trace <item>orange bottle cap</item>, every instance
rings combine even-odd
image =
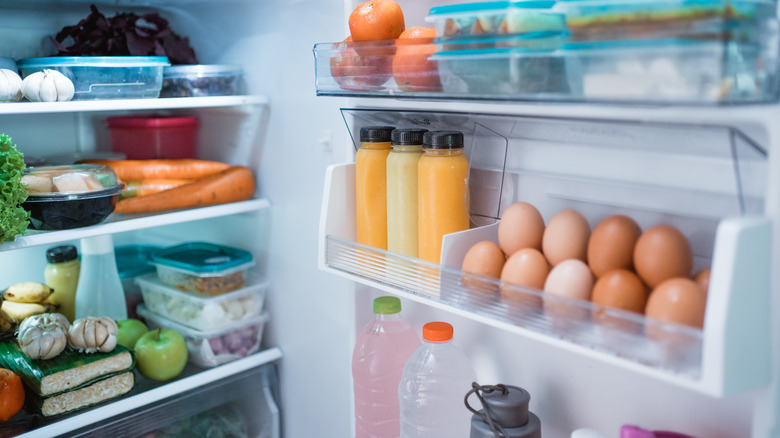
[[[444,322],[436,321],[438,322],[429,322],[423,326],[423,338],[428,341],[441,342],[450,340],[453,336],[453,328],[451,324]]]

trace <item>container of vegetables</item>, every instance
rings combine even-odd
[[[181,334],[185,339],[188,350],[188,361],[202,367],[214,367],[249,355],[259,350],[264,326],[268,319],[268,314],[264,313],[225,327],[216,330],[202,331],[190,328],[150,311],[143,305],[138,305],[137,313],[144,319],[151,330],[162,328],[171,329]]]
[[[81,164],[77,165],[28,167],[20,181],[27,186],[28,197],[21,206],[30,213],[30,227],[39,230],[56,230],[76,228],[93,225],[102,222],[112,213],[124,185],[118,182],[116,176],[109,166],[95,164]]]
[[[155,98],[159,97],[162,86],[162,75],[164,67],[170,65],[168,58],[163,56],[58,56],[54,57],[27,58],[18,60],[17,65],[24,78],[44,70],[53,70],[59,72],[72,81],[74,89],[73,100],[90,100]]]

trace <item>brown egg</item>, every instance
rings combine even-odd
[[[706,268],[699,271],[694,275],[693,279],[702,289],[705,293],[708,293],[710,278],[710,272],[711,272],[710,268]]]
[[[461,269],[465,272],[499,279],[501,276],[502,269],[506,259],[504,253],[496,243],[489,241],[480,241],[472,246],[466,254],[463,260]]]
[[[542,250],[550,265],[554,266],[565,260],[572,259],[576,259],[586,262],[588,240],[591,232],[590,227],[586,219],[579,213],[570,209],[560,211],[553,216],[548,223],[543,235],[542,244]]]
[[[516,252],[508,258],[502,270],[501,276],[501,280],[506,283],[537,289],[542,289],[549,270],[549,266],[542,253],[535,249],[531,248],[525,248]],[[521,303],[525,305],[534,306],[538,304],[538,297],[523,293],[510,288],[503,287],[501,291],[502,298]]]
[[[646,317],[662,321],[682,324],[697,328],[703,328],[706,300],[706,295],[694,281],[687,278],[673,278],[665,281],[652,290],[645,309]]]
[[[531,204],[523,202],[516,202],[506,208],[502,214],[498,229],[498,242],[500,247],[508,257],[512,255],[517,251],[524,248],[533,248],[541,251],[542,236],[545,226],[543,218],[539,211]]]
[[[608,272],[599,277],[593,288],[592,299],[593,303],[609,307],[611,307],[642,314],[645,308],[648,296],[648,290],[636,274],[626,269],[616,269]]]
[[[583,306],[579,306],[565,301],[547,298],[548,294],[581,301],[589,301],[594,283],[593,274],[583,261],[576,259],[569,259],[562,262],[552,268],[547,277],[544,286],[545,295],[544,302],[544,309],[546,313],[555,318],[564,318],[570,321],[577,321],[586,319],[589,311]]]
[[[641,230],[638,224],[631,218],[621,215],[614,215],[605,219],[597,225],[591,234],[587,249],[587,262],[593,273],[598,277],[609,271],[616,269],[623,269],[632,270],[634,249],[636,243],[641,234]]]
[[[634,250],[634,266],[641,279],[651,288],[658,286],[665,280],[676,277],[689,277],[693,266],[693,256],[691,247],[686,237],[676,229],[668,225],[657,225],[645,231],[637,241]]]

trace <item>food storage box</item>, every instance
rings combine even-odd
[[[167,57],[143,56],[108,56],[104,57],[94,56],[74,57],[49,57],[20,59],[16,62],[23,77],[44,69],[58,70],[73,81],[75,89],[73,100],[133,99],[138,98],[159,98],[162,82],[163,67],[170,65]]]
[[[218,65],[177,65],[164,68],[162,89],[159,97],[187,97],[239,95],[244,93],[246,88],[244,80],[243,67],[235,65]]]
[[[140,287],[135,283],[135,278],[154,272],[155,268],[151,263],[151,254],[161,249],[161,247],[149,245],[123,245],[115,248],[114,251],[118,273],[121,280],[127,304],[128,313],[128,317],[135,318],[138,304],[143,303],[143,298]]]
[[[244,284],[244,272],[255,264],[251,253],[243,249],[203,242],[192,242],[167,248],[157,252],[152,257],[152,262],[156,267],[158,275],[163,284],[180,290],[194,293],[205,296],[211,296],[223,294],[241,288]]]
[[[181,291],[167,286],[161,282],[155,273],[139,277],[135,280],[141,289],[144,304],[150,311],[197,330],[206,331],[217,330],[259,315],[262,310],[266,293],[267,285],[255,277],[249,278],[247,286],[231,292],[212,297],[204,297]]]
[[[23,204],[23,208],[30,212],[30,224],[33,229],[46,230],[68,229],[93,225],[103,221],[113,212],[120,193],[124,189],[124,184],[119,183],[112,169],[106,165],[88,164],[74,165],[29,167],[25,171],[20,181],[27,186],[28,198]]]
[[[776,99],[777,87],[776,59],[765,54],[760,47],[749,44],[673,40],[669,41],[642,41],[615,43],[581,43],[569,44],[561,51],[575,80],[580,84],[583,100],[612,101],[686,102],[693,103],[743,102],[770,101]]]
[[[626,0],[574,0],[558,2],[554,9],[565,14],[567,27],[571,33],[571,41],[621,41],[625,40],[694,37],[700,40],[754,42],[771,36],[765,35],[767,23],[775,18],[775,2],[768,1],[732,0],[642,0],[638,1]]]
[[[238,323],[216,330],[202,331],[189,328],[161,315],[151,312],[143,304],[138,307],[138,313],[146,322],[148,327],[153,330],[160,328],[171,329],[181,334],[185,339],[188,350],[188,361],[202,367],[214,367],[249,355],[259,350],[264,326],[268,319],[267,313],[246,319]]]
[[[116,116],[107,118],[107,125],[110,131],[112,151],[126,155],[127,159],[141,160],[146,159],[181,159],[194,158],[195,154],[196,136],[198,121],[195,117],[188,116],[176,117],[150,116]]]

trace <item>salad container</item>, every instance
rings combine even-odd
[[[188,350],[188,361],[198,366],[205,367],[214,367],[249,355],[258,351],[260,347],[263,330],[269,315],[265,313],[216,330],[203,331],[190,328],[163,316],[150,311],[142,304],[138,308],[138,314],[144,319],[151,330],[162,328],[174,330],[182,335],[186,342]]]

